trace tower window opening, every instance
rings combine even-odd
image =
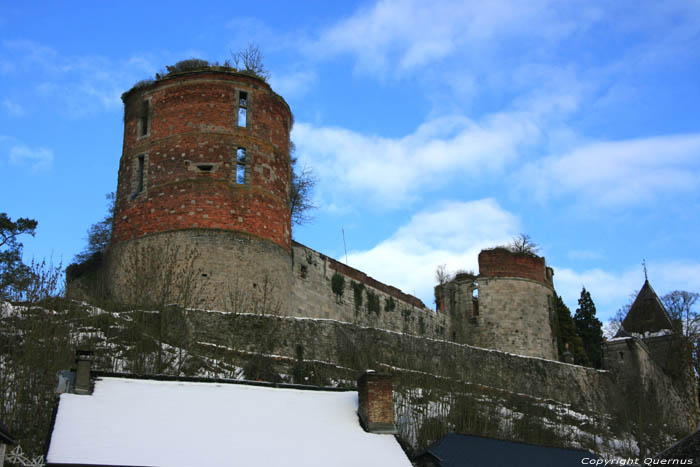
[[[247,92],[241,91],[239,92],[238,109],[238,126],[243,127],[247,126],[247,103],[248,101]]]
[[[137,185],[135,195],[137,195],[143,191],[144,185],[145,158],[143,154],[138,156],[138,164],[137,181]]]
[[[140,127],[139,136],[144,136],[148,135],[149,118],[150,110],[150,102],[147,100],[143,100],[142,103],[140,123]]]
[[[247,162],[246,149],[238,147],[236,153],[236,163],[235,184],[245,184],[246,180],[246,170]]]
[[[199,164],[195,167],[201,172],[211,172],[213,169],[213,164]]]

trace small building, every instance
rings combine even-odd
[[[412,460],[417,467],[499,467],[503,466],[516,467],[559,467],[583,465],[596,465],[597,455],[583,450],[557,448],[496,439],[472,435],[449,433],[431,445],[422,453]]]
[[[358,391],[232,381],[172,378],[138,378],[113,374],[93,373],[86,392],[81,389],[81,374],[77,375],[74,393],[61,393],[47,455],[47,465],[52,466],[223,466],[237,465],[256,466],[360,466],[409,467],[410,462],[393,435],[384,434],[393,432],[393,402],[390,382],[385,392],[388,375],[369,373],[360,378]],[[391,420],[381,418],[391,412]]]

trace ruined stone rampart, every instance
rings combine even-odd
[[[188,314],[192,329],[196,330],[195,341],[204,348],[218,349],[259,348],[262,335],[271,340],[270,352],[281,369],[291,374],[294,367],[306,362],[322,369],[325,375],[335,380],[352,379],[366,368],[393,372],[422,383],[415,383],[428,392],[433,384],[442,387],[439,379],[467,385],[469,392],[487,408],[497,399],[518,405],[522,410],[545,413],[554,420],[558,414],[571,412],[580,419],[568,422],[591,434],[591,440],[597,436],[601,444],[615,437],[631,436],[630,431],[638,425],[640,413],[646,407],[655,407],[653,413],[649,411],[647,433],[679,438],[695,428],[696,416],[682,387],[667,382],[657,385],[653,393],[644,392],[642,381],[631,379],[640,385],[633,392],[616,371],[604,371],[538,358],[527,357],[450,342],[324,319],[239,315],[191,310]],[[560,432],[561,444],[571,446],[571,430]],[[230,337],[235,334],[238,340],[233,342]]]
[[[293,243],[293,262],[292,309],[289,316],[331,319],[349,323],[437,338],[445,338],[449,335],[451,323],[448,316],[428,308],[416,297],[403,293],[398,289],[384,284],[359,271],[298,243]],[[334,275],[341,284],[334,292],[333,285]]]

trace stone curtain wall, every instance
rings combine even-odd
[[[428,308],[417,298],[404,293],[394,287],[383,284],[361,272],[300,244],[293,243],[293,275],[291,316],[329,319],[406,333],[443,339],[450,335],[450,321],[444,313],[438,313]],[[333,291],[332,282],[334,273],[343,277],[342,295],[338,295]]]
[[[623,380],[613,372],[597,370],[533,357],[523,357],[499,351],[482,349],[462,344],[360,326],[327,319],[321,319],[242,315],[191,310],[187,313],[189,324],[196,334],[192,339],[200,346],[220,352],[217,359],[234,358],[242,348],[244,359],[250,356],[247,352],[259,345],[261,339],[260,328],[269,330],[267,337],[272,340],[267,351],[281,372],[293,374],[293,369],[305,362],[332,379],[352,381],[367,368],[398,373],[416,381],[424,379],[434,381],[422,389],[430,393],[430,385],[442,381],[467,385],[487,409],[495,393],[501,399],[526,401],[525,405],[556,418],[558,414],[572,412],[580,421],[569,420],[569,425],[581,422],[581,428],[602,435],[631,433],[639,423],[638,417],[645,417],[648,436],[670,435],[670,439],[677,439],[695,430],[696,413],[689,410],[688,395],[683,386],[676,387],[664,374],[655,373],[654,394],[647,392],[642,395],[652,397],[650,405],[643,405],[645,397],[636,397],[628,391],[631,386],[643,387],[643,380]],[[571,431],[558,434],[565,445]],[[397,413],[397,424],[402,421]],[[500,416],[497,409],[493,416]]]

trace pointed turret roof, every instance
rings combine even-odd
[[[629,310],[616,337],[627,335],[629,333],[643,334],[647,332],[655,332],[666,329],[674,330],[673,321],[647,279],[646,281]]]

